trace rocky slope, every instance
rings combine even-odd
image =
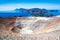
[[[60,40],[60,17],[52,17],[48,18],[42,17],[44,18],[40,17],[17,17],[19,18],[13,17],[15,18],[8,18],[4,19],[0,18],[0,40]]]

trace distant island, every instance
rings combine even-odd
[[[17,7],[16,9],[10,12],[9,11],[5,12],[0,12],[0,18],[5,18],[9,17],[7,18],[12,17],[32,17],[30,16],[35,17],[50,17],[58,15],[60,15],[60,10],[50,10],[37,8],[33,8],[29,9],[21,8],[18,9]]]
[[[58,15],[59,10],[50,10],[37,8],[33,8],[29,9],[22,8],[18,9],[18,8],[14,10],[18,12],[29,13],[33,16],[39,17],[37,16],[42,17],[50,17]]]

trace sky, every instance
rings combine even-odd
[[[60,9],[60,0],[0,0],[0,11],[13,10],[17,8],[28,8],[26,9],[33,8],[39,8],[52,9]]]

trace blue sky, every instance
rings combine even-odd
[[[40,8],[53,9],[60,9],[60,0],[0,0],[0,10],[13,10],[17,8]]]

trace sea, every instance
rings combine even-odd
[[[29,13],[20,12],[12,11],[0,11],[0,18],[4,18],[15,17],[28,17],[32,15]]]
[[[32,16],[32,14],[27,12],[26,13],[22,12],[12,11],[0,11],[0,18],[4,18],[15,17],[28,17]],[[53,14],[55,16],[60,15],[60,10],[57,12],[49,12],[48,10],[47,14]]]

